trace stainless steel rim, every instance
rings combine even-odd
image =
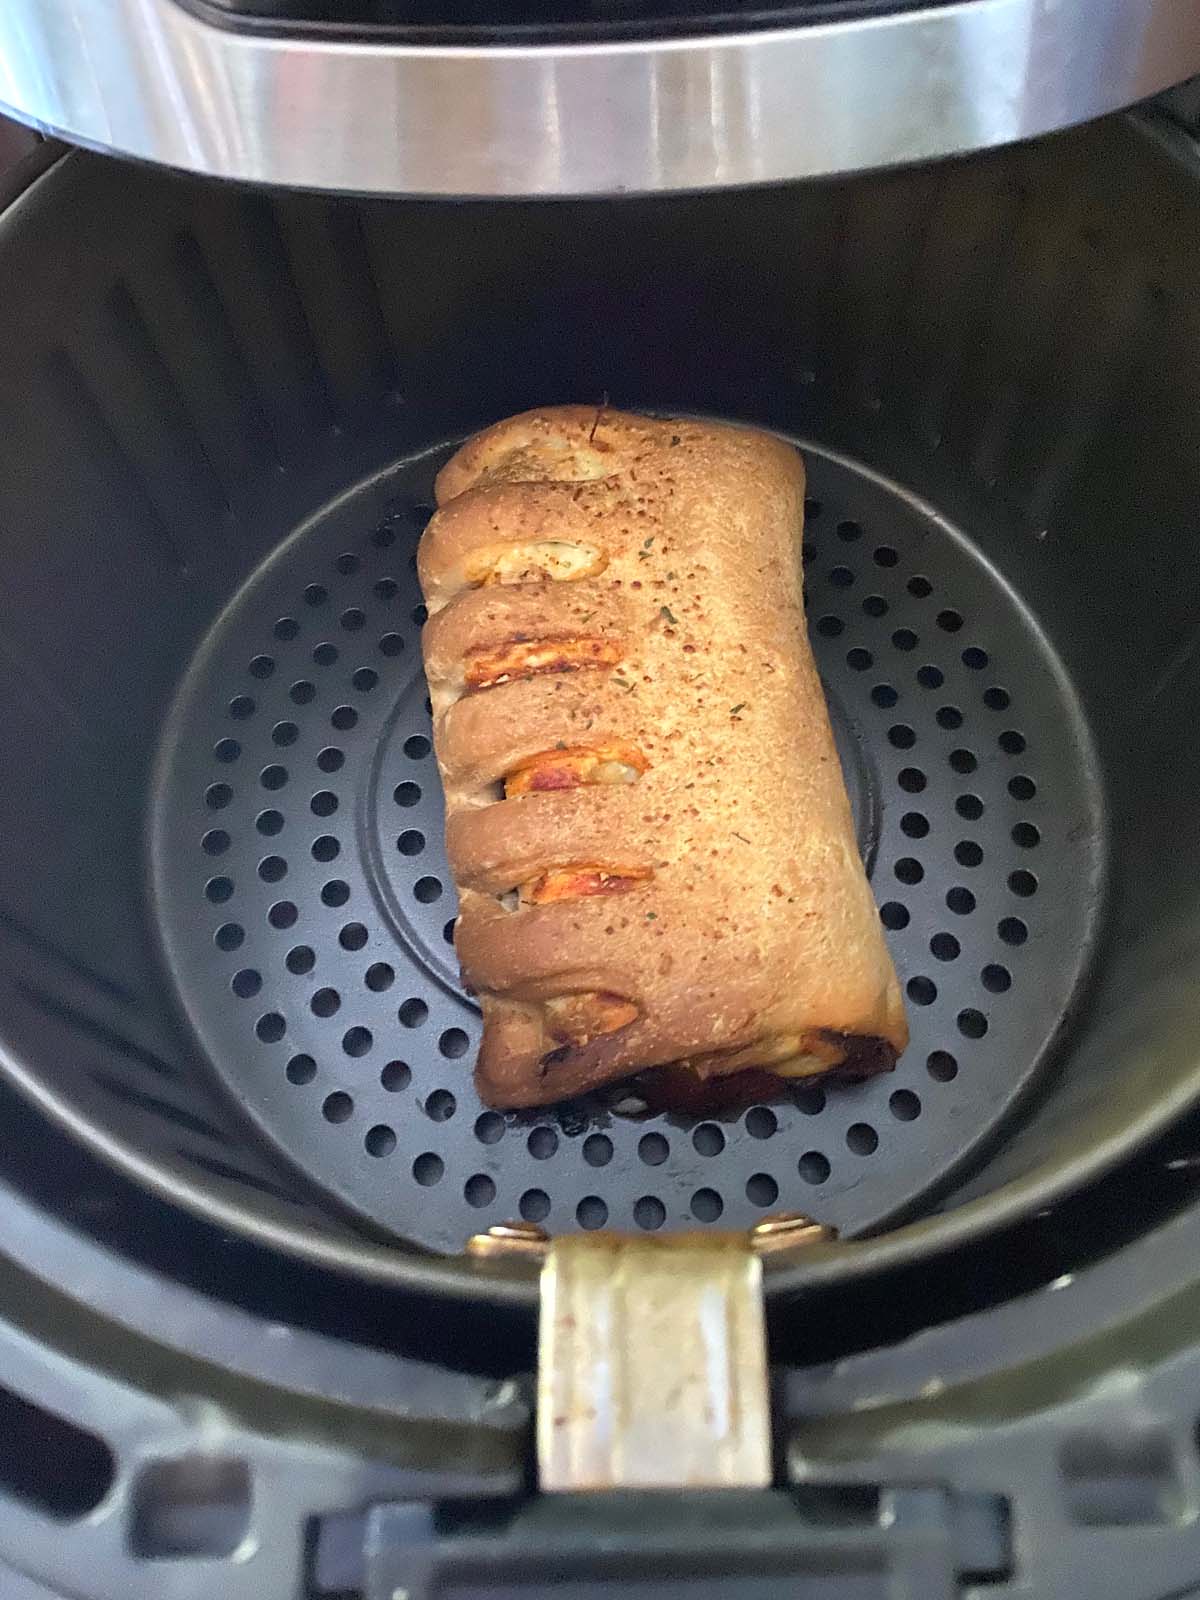
[[[82,144],[209,175],[280,185],[369,194],[506,196],[685,190],[803,178],[929,159],[1033,136],[1132,103],[1200,70],[1200,8],[1188,0],[977,0],[897,14],[734,35],[529,47],[420,47],[275,37],[212,26],[170,0],[5,0],[0,9],[0,103],[19,118]]]

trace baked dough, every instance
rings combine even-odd
[[[801,456],[782,440],[745,428],[560,406],[512,417],[469,440],[437,477],[437,511],[422,537],[417,565],[429,612],[423,642],[447,812],[447,849],[461,899],[455,942],[465,979],[481,1001],[485,1029],[475,1074],[481,1098],[497,1108],[546,1105],[639,1073],[647,1098],[698,1108],[721,1080],[745,1082],[753,1099],[785,1079],[888,1070],[908,1040],[902,998],[858,851],[841,771],[804,624],[800,551],[805,479]]]

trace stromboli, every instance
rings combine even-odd
[[[766,1072],[777,1078],[890,1068],[907,1037],[900,993],[858,852],[823,697],[804,631],[799,550],[805,472],[796,451],[775,438],[748,430],[565,406],[512,417],[468,441],[438,476],[438,510],[421,541],[418,570],[431,615],[424,642],[447,805],[447,848],[461,896],[455,947],[485,1015],[477,1078],[483,1099],[502,1107],[548,1103],[650,1068],[675,1068],[659,1084]]]

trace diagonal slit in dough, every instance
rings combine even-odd
[[[550,639],[515,639],[501,646],[475,648],[467,652],[464,662],[465,693],[474,693],[514,680],[542,674],[572,672],[590,668],[610,668],[622,659],[623,645],[618,641],[594,634]]]

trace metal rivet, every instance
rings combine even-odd
[[[834,1240],[837,1236],[837,1230],[801,1213],[778,1213],[759,1221],[751,1230],[751,1246],[757,1254],[761,1254]]]
[[[539,1224],[522,1221],[512,1221],[491,1226],[485,1232],[472,1235],[467,1242],[467,1254],[478,1259],[497,1259],[520,1257],[539,1259],[544,1256],[549,1244],[549,1235]]]

